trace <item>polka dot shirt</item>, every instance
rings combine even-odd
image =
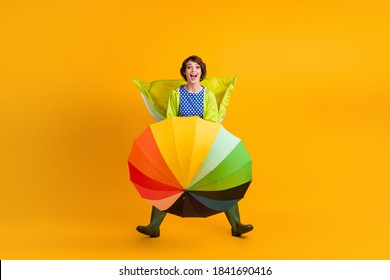
[[[197,116],[201,118],[203,118],[204,105],[204,96],[205,88],[203,87],[201,91],[197,93],[191,93],[187,91],[184,87],[179,87],[180,99],[179,112],[178,116],[187,117],[193,116]]]

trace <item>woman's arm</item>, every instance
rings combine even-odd
[[[175,116],[178,116],[179,111],[180,97],[178,90],[173,90],[170,94],[168,102],[166,116],[167,118]]]
[[[204,108],[203,119],[214,122],[218,122],[218,107],[216,99],[215,94],[207,89],[206,90],[204,100]]]

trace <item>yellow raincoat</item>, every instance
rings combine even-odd
[[[168,109],[168,101],[171,94],[176,98],[174,104],[179,104],[179,95],[177,89],[186,83],[182,80],[158,80],[150,82],[142,82],[134,78],[132,80],[139,89],[142,97],[147,107],[153,118],[159,121],[163,120],[170,116],[177,115],[177,112],[175,108]],[[205,113],[204,118],[214,121],[220,122],[224,119],[232,91],[237,78],[235,77],[229,77],[227,78],[206,78],[200,83],[206,88],[205,97]],[[210,94],[214,94],[217,103],[218,111],[217,113],[213,109],[206,113],[207,108],[210,104]]]

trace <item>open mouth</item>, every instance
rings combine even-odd
[[[190,74],[191,81],[192,80],[193,80],[197,78],[199,76],[196,74]]]

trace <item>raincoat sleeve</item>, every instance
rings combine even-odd
[[[178,116],[179,111],[180,97],[178,90],[174,90],[170,93],[169,97],[167,107],[166,117],[169,118],[169,117]]]
[[[213,92],[207,89],[206,90],[204,100],[204,108],[203,119],[213,122],[218,122],[218,107],[215,95]]]

